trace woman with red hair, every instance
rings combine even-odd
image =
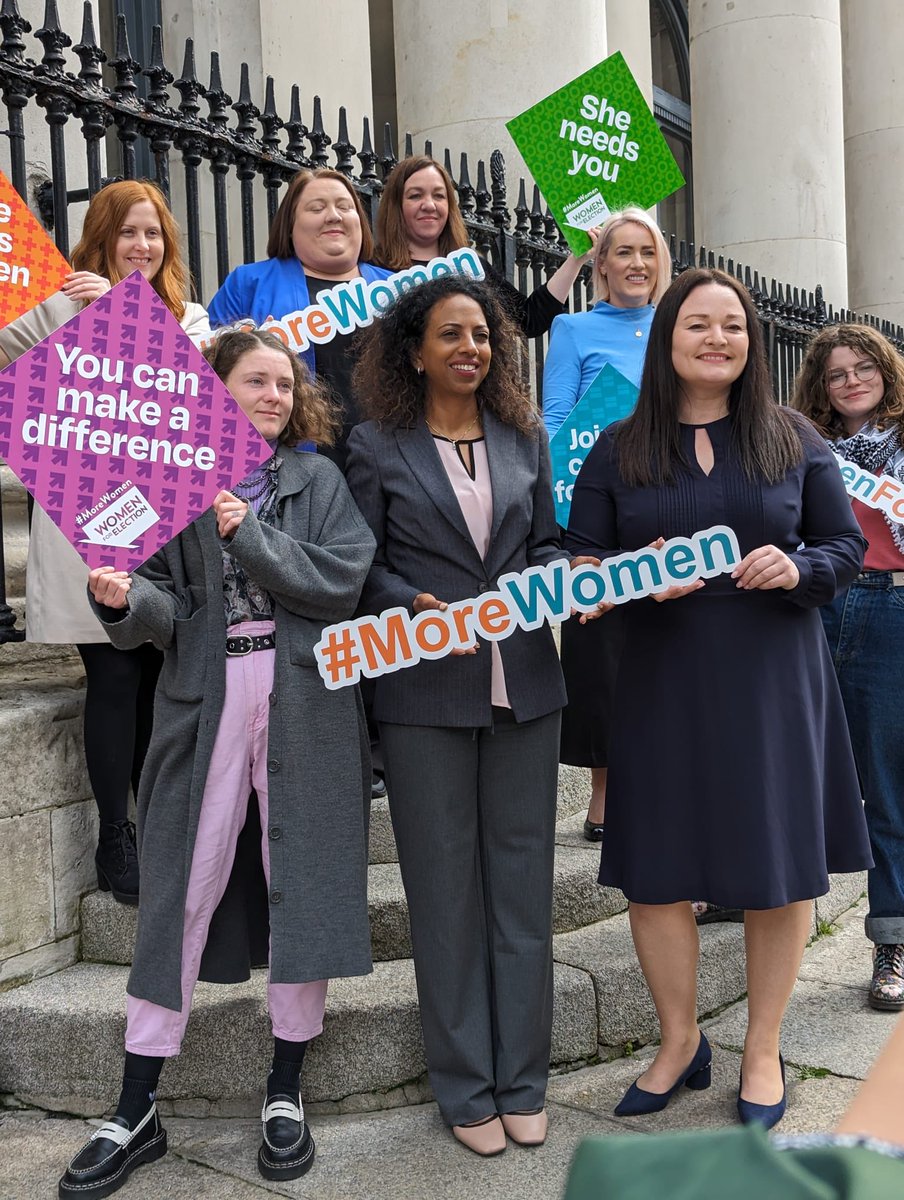
[[[138,871],[134,827],[126,815],[130,783],[135,793],[151,730],[154,693],[162,656],[149,643],[125,652],[114,648],[87,600],[87,567],[47,514],[35,505],[31,529],[26,584],[27,639],[32,642],[76,644],[86,672],[84,734],[87,769],[101,818],[96,857],[98,885],[124,904],[138,903]],[[198,340],[210,332],[207,314],[201,306],[186,299],[191,279],[180,249],[180,232],[160,190],[151,182],[127,180],[109,184],[93,197],[85,215],[81,239],[71,255],[72,269],[61,290],[0,331],[0,369],[26,352],[135,270],[148,280],[190,337]]]

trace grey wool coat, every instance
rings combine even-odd
[[[372,968],[367,903],[367,834],[370,788],[369,746],[358,688],[325,689],[312,652],[324,625],[352,617],[374,552],[374,540],[336,467],[324,457],[280,448],[276,527],[262,525],[249,509],[227,549],[275,601],[276,657],[268,736],[269,820],[282,834],[269,842],[271,875],[269,909],[272,982],[287,983],[368,973]],[[184,903],[204,787],[224,699],[226,629],[223,590],[222,543],[211,508],[134,573],[128,608],[122,614],[94,605],[115,645],[128,649],[149,640],[166,652],[155,701],[153,735],[143,770],[138,805],[138,827],[142,877],[137,939],[128,992],[176,1011],[182,1004],[180,978]]]

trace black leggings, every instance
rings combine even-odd
[[[86,673],[86,694],[84,720],[84,744],[88,773],[102,823],[126,820],[129,784],[137,796],[139,780],[152,729],[154,695],[163,655],[148,642],[132,650],[118,650],[108,642],[77,645]]]

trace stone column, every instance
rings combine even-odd
[[[248,63],[252,99],[260,108],[264,106],[266,77],[273,76],[276,110],[284,120],[289,116],[292,85],[299,85],[302,119],[309,128],[312,124],[314,95],[321,96],[324,129],[334,141],[338,139],[338,106],[347,108],[350,141],[360,150],[363,117],[372,113],[369,23],[366,0],[336,0],[313,23],[299,18],[288,19],[284,0],[171,0],[165,5],[164,47],[167,64],[177,76],[181,72],[186,38],[193,37],[198,77],[206,85],[210,78],[210,52],[218,52],[223,87],[234,101],[239,96],[241,63]],[[213,193],[206,178],[201,183],[202,300],[208,301],[217,288]],[[234,174],[229,175],[229,247],[232,266],[242,262],[241,227]],[[258,258],[264,258],[268,228],[264,188],[259,180],[255,188],[255,249]],[[178,153],[171,160],[173,209],[183,227],[186,219],[183,178]],[[329,166],[334,165],[335,159],[328,147]],[[202,116],[207,110],[203,98],[200,103]]]
[[[649,4],[639,4],[634,0],[606,0],[606,35],[609,54],[621,51],[641,91],[651,108],[653,104],[653,90]]]
[[[847,283],[839,0],[746,0],[742,5],[693,0],[689,4],[696,242],[779,280],[810,289],[822,283],[827,301],[838,307],[847,303]],[[878,41],[884,36],[880,28],[872,27]]]
[[[451,27],[448,0],[394,0],[394,13],[397,101],[400,132],[412,132],[417,152],[422,150],[425,138],[432,142],[434,155],[441,159],[446,146],[451,150],[456,174],[461,151],[468,151],[472,183],[476,184],[476,159],[488,160],[492,149],[500,148],[507,162],[510,201],[514,202],[518,176],[528,174],[504,126],[505,122],[606,57],[606,13],[601,0],[570,0],[563,6],[543,0],[463,0],[456,6]]]
[[[904,175],[904,116],[901,109],[899,84],[904,43],[904,26],[901,21],[900,5],[890,0],[841,0],[844,95],[845,170],[847,210],[849,305],[853,308],[904,325],[904,280],[900,268],[904,257],[904,231],[900,215],[900,183]]]

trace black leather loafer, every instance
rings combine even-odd
[[[125,1184],[131,1171],[138,1166],[161,1158],[167,1152],[167,1135],[160,1123],[155,1104],[133,1131],[121,1117],[114,1117],[98,1129],[72,1159],[58,1186],[59,1200],[94,1200],[111,1195]]]
[[[314,1165],[315,1145],[305,1120],[300,1096],[277,1095],[266,1100],[262,1112],[262,1126],[263,1138],[258,1157],[258,1168],[261,1175],[268,1180],[291,1180],[302,1176]]]

